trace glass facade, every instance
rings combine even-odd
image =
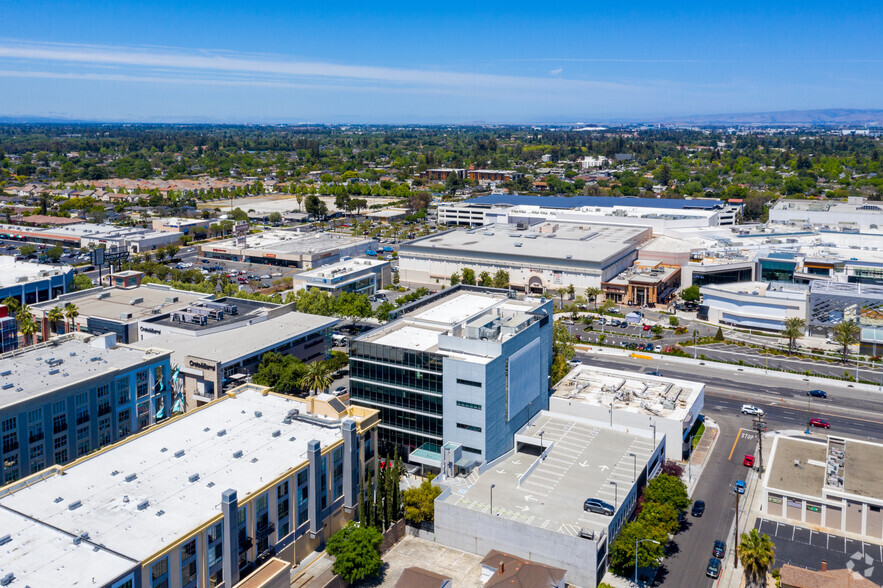
[[[410,451],[428,442],[435,443],[441,442],[443,433],[442,418],[443,407],[442,396],[443,386],[442,357],[434,353],[385,346],[363,341],[353,341],[350,350],[350,370],[351,400],[354,404],[379,409],[381,421],[378,433],[381,453],[392,454],[394,447],[398,446],[400,454],[408,455]]]
[[[779,260],[763,259],[759,261],[760,271],[760,277],[761,281],[775,281],[792,282],[796,266],[796,262]]]
[[[700,272],[694,269],[693,274],[693,285],[702,286],[717,284],[722,284],[747,281],[752,280],[752,272],[750,268],[741,268],[715,272]]]

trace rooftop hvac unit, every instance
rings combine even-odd
[[[233,457],[234,459],[238,459],[242,457],[243,453],[241,450],[238,450],[233,453]]]
[[[110,297],[110,292],[100,292],[96,297],[96,299],[100,300],[105,299]]]
[[[198,481],[200,478],[200,476],[197,472],[196,474],[192,474],[188,479],[191,483]]]
[[[144,302],[144,298],[142,297],[135,297],[130,300],[129,304],[132,305],[140,304]]]
[[[131,482],[137,479],[137,474],[133,473],[133,474],[128,475],[125,477],[125,481],[127,482]]]
[[[179,300],[178,296],[169,296],[165,298],[165,302],[168,303],[177,303]]]
[[[149,505],[149,500],[145,500],[143,501],[136,506],[139,511],[147,509]]]
[[[122,320],[127,320],[132,318],[134,314],[130,313],[120,313],[119,317],[121,321]]]

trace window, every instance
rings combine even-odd
[[[197,539],[195,538],[183,544],[180,550],[181,572],[181,582],[182,588],[191,588],[196,585],[198,579],[196,554],[197,552]]]
[[[222,521],[209,528],[207,535],[207,540],[208,546],[207,555],[209,569],[220,562],[223,554],[223,530]]]
[[[108,444],[112,441],[111,437],[110,415],[99,419],[98,428],[99,446],[103,446]]]
[[[308,519],[308,501],[309,495],[308,474],[308,470],[306,468],[298,472],[297,479],[297,525],[299,526],[305,523]]]
[[[54,449],[59,450],[67,445],[67,435],[59,435],[54,438],[53,443]]]
[[[38,442],[44,438],[42,418],[42,407],[28,412],[28,422],[29,442],[32,443]]]
[[[129,380],[128,378],[117,379],[115,384],[117,399],[117,405],[118,407],[129,403],[130,399]]]
[[[67,429],[67,423],[65,414],[56,414],[53,418],[53,432],[56,434],[63,432]]]
[[[16,430],[17,426],[17,421],[16,417],[10,417],[2,420],[2,432],[4,433]]]
[[[163,382],[163,367],[164,366],[160,365],[155,367],[154,372],[154,385],[155,389],[159,390],[162,386]]]
[[[88,395],[85,391],[76,395],[76,404],[79,408],[79,406],[88,406]]]
[[[88,439],[82,441],[78,441],[77,446],[77,457],[81,457],[89,453],[90,449],[90,444]]]
[[[481,388],[483,383],[479,382],[465,379],[457,378],[456,381],[459,384],[468,386]]]
[[[127,408],[118,413],[117,419],[118,425],[118,439],[121,439],[129,435],[131,431],[131,410]]]
[[[482,428],[477,426],[464,424],[462,423],[458,423],[456,424],[457,428],[463,429],[476,432],[481,432]]]
[[[145,428],[150,424],[150,418],[149,403],[145,402],[138,405],[137,408],[137,426],[138,430]]]
[[[53,415],[65,414],[65,400],[60,400],[62,401],[57,401],[52,404],[52,409]]]
[[[169,560],[168,556],[164,556],[151,565],[151,578],[152,582],[151,584],[152,588],[168,588],[168,568]]]
[[[148,395],[149,391],[148,384],[148,370],[143,370],[136,373],[136,397],[139,399],[144,397]]]
[[[461,407],[477,410],[482,410],[482,406],[478,404],[471,403],[460,401],[456,401],[456,406]]]
[[[87,404],[83,406],[78,406],[76,410],[77,410],[76,423],[78,426],[84,424],[88,422],[90,418],[89,413],[89,408]]]
[[[476,454],[481,454],[481,450],[471,447],[465,446],[461,446],[463,451]]]
[[[343,495],[343,447],[338,447],[332,452],[333,466],[333,501]]]
[[[66,448],[64,448],[55,452],[55,464],[65,464],[68,460],[68,452]]]

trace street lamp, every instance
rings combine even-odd
[[[618,486],[616,481],[610,481],[609,484],[614,485],[615,493],[614,505],[615,511],[618,507]]]
[[[612,430],[613,428],[613,407],[614,403],[612,399],[611,401],[610,406],[610,426]]]
[[[490,509],[492,516],[493,514],[493,489],[495,488],[495,484],[491,484],[490,489]]]
[[[637,586],[638,582],[638,577],[637,573],[638,565],[637,566],[638,558],[638,546],[639,544],[647,541],[655,543],[658,545],[661,545],[661,543],[652,539],[644,539],[640,540],[636,540],[635,553],[635,572],[634,581]]]
[[[540,440],[541,456],[542,454],[544,449],[543,448],[543,440],[544,430],[542,430],[538,433]]]
[[[637,481],[636,480],[636,467],[637,457],[635,453],[629,453],[628,455],[632,457],[634,461],[633,466],[633,482]]]

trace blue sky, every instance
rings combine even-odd
[[[530,2],[276,2],[82,0],[65,2],[6,0],[0,37],[0,115],[35,115],[103,120],[227,122],[391,122],[395,123],[596,121],[701,114],[824,108],[883,108],[883,11],[876,2],[743,2],[732,8],[716,2]]]

